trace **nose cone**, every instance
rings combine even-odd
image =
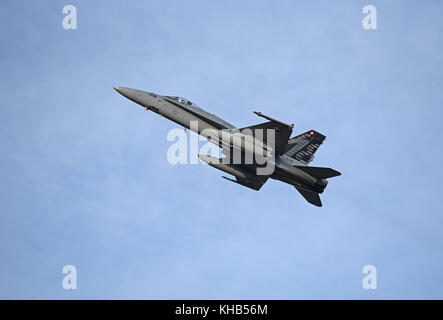
[[[136,102],[135,100],[143,96],[145,92],[140,90],[133,89],[124,87],[114,86],[113,88],[119,93],[127,98]]]
[[[143,106],[146,106],[148,102],[150,95],[149,93],[144,91],[130,88],[115,86],[114,87],[114,88],[117,92],[136,103],[137,103]]]

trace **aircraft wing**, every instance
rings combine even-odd
[[[271,121],[239,129],[244,133],[243,129],[251,129],[253,136],[256,136],[255,130],[259,129],[263,129],[262,138],[263,142],[275,148],[275,155],[282,155],[286,150],[287,144],[293,129],[293,125],[290,125],[277,120],[270,117],[266,116],[259,112],[253,112],[259,116]],[[273,141],[268,143],[267,138],[267,129],[275,129],[275,142]]]

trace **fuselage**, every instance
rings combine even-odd
[[[121,87],[114,87],[115,90],[127,98],[140,105],[146,109],[154,112],[184,127],[204,136],[209,139],[211,137],[205,136],[205,132],[211,132],[211,130],[234,130],[238,128],[213,114],[205,111],[186,99],[173,96],[164,96],[152,93],[134,89]],[[295,186],[304,189],[321,193],[327,185],[327,180],[314,177],[293,166],[295,160],[292,160],[292,165],[284,156],[276,155],[267,161],[274,161],[275,170],[269,177]],[[237,167],[233,170],[244,170],[246,175],[254,175],[253,170],[243,165],[239,166],[232,164],[228,166]],[[193,121],[197,126],[190,125]],[[228,172],[221,167],[217,168]],[[229,170],[233,173],[238,171]]]

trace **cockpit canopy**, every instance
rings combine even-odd
[[[169,98],[183,104],[185,104],[189,106],[198,107],[195,104],[188,100],[184,98],[180,97],[172,96],[167,97]]]

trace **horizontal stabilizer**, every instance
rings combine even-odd
[[[295,187],[306,200],[310,203],[316,206],[321,207],[322,205],[321,200],[318,193]]]
[[[325,179],[333,177],[339,176],[342,174],[341,173],[331,168],[320,167],[306,166],[294,166],[294,167],[303,171],[307,173],[312,176],[322,179]]]

